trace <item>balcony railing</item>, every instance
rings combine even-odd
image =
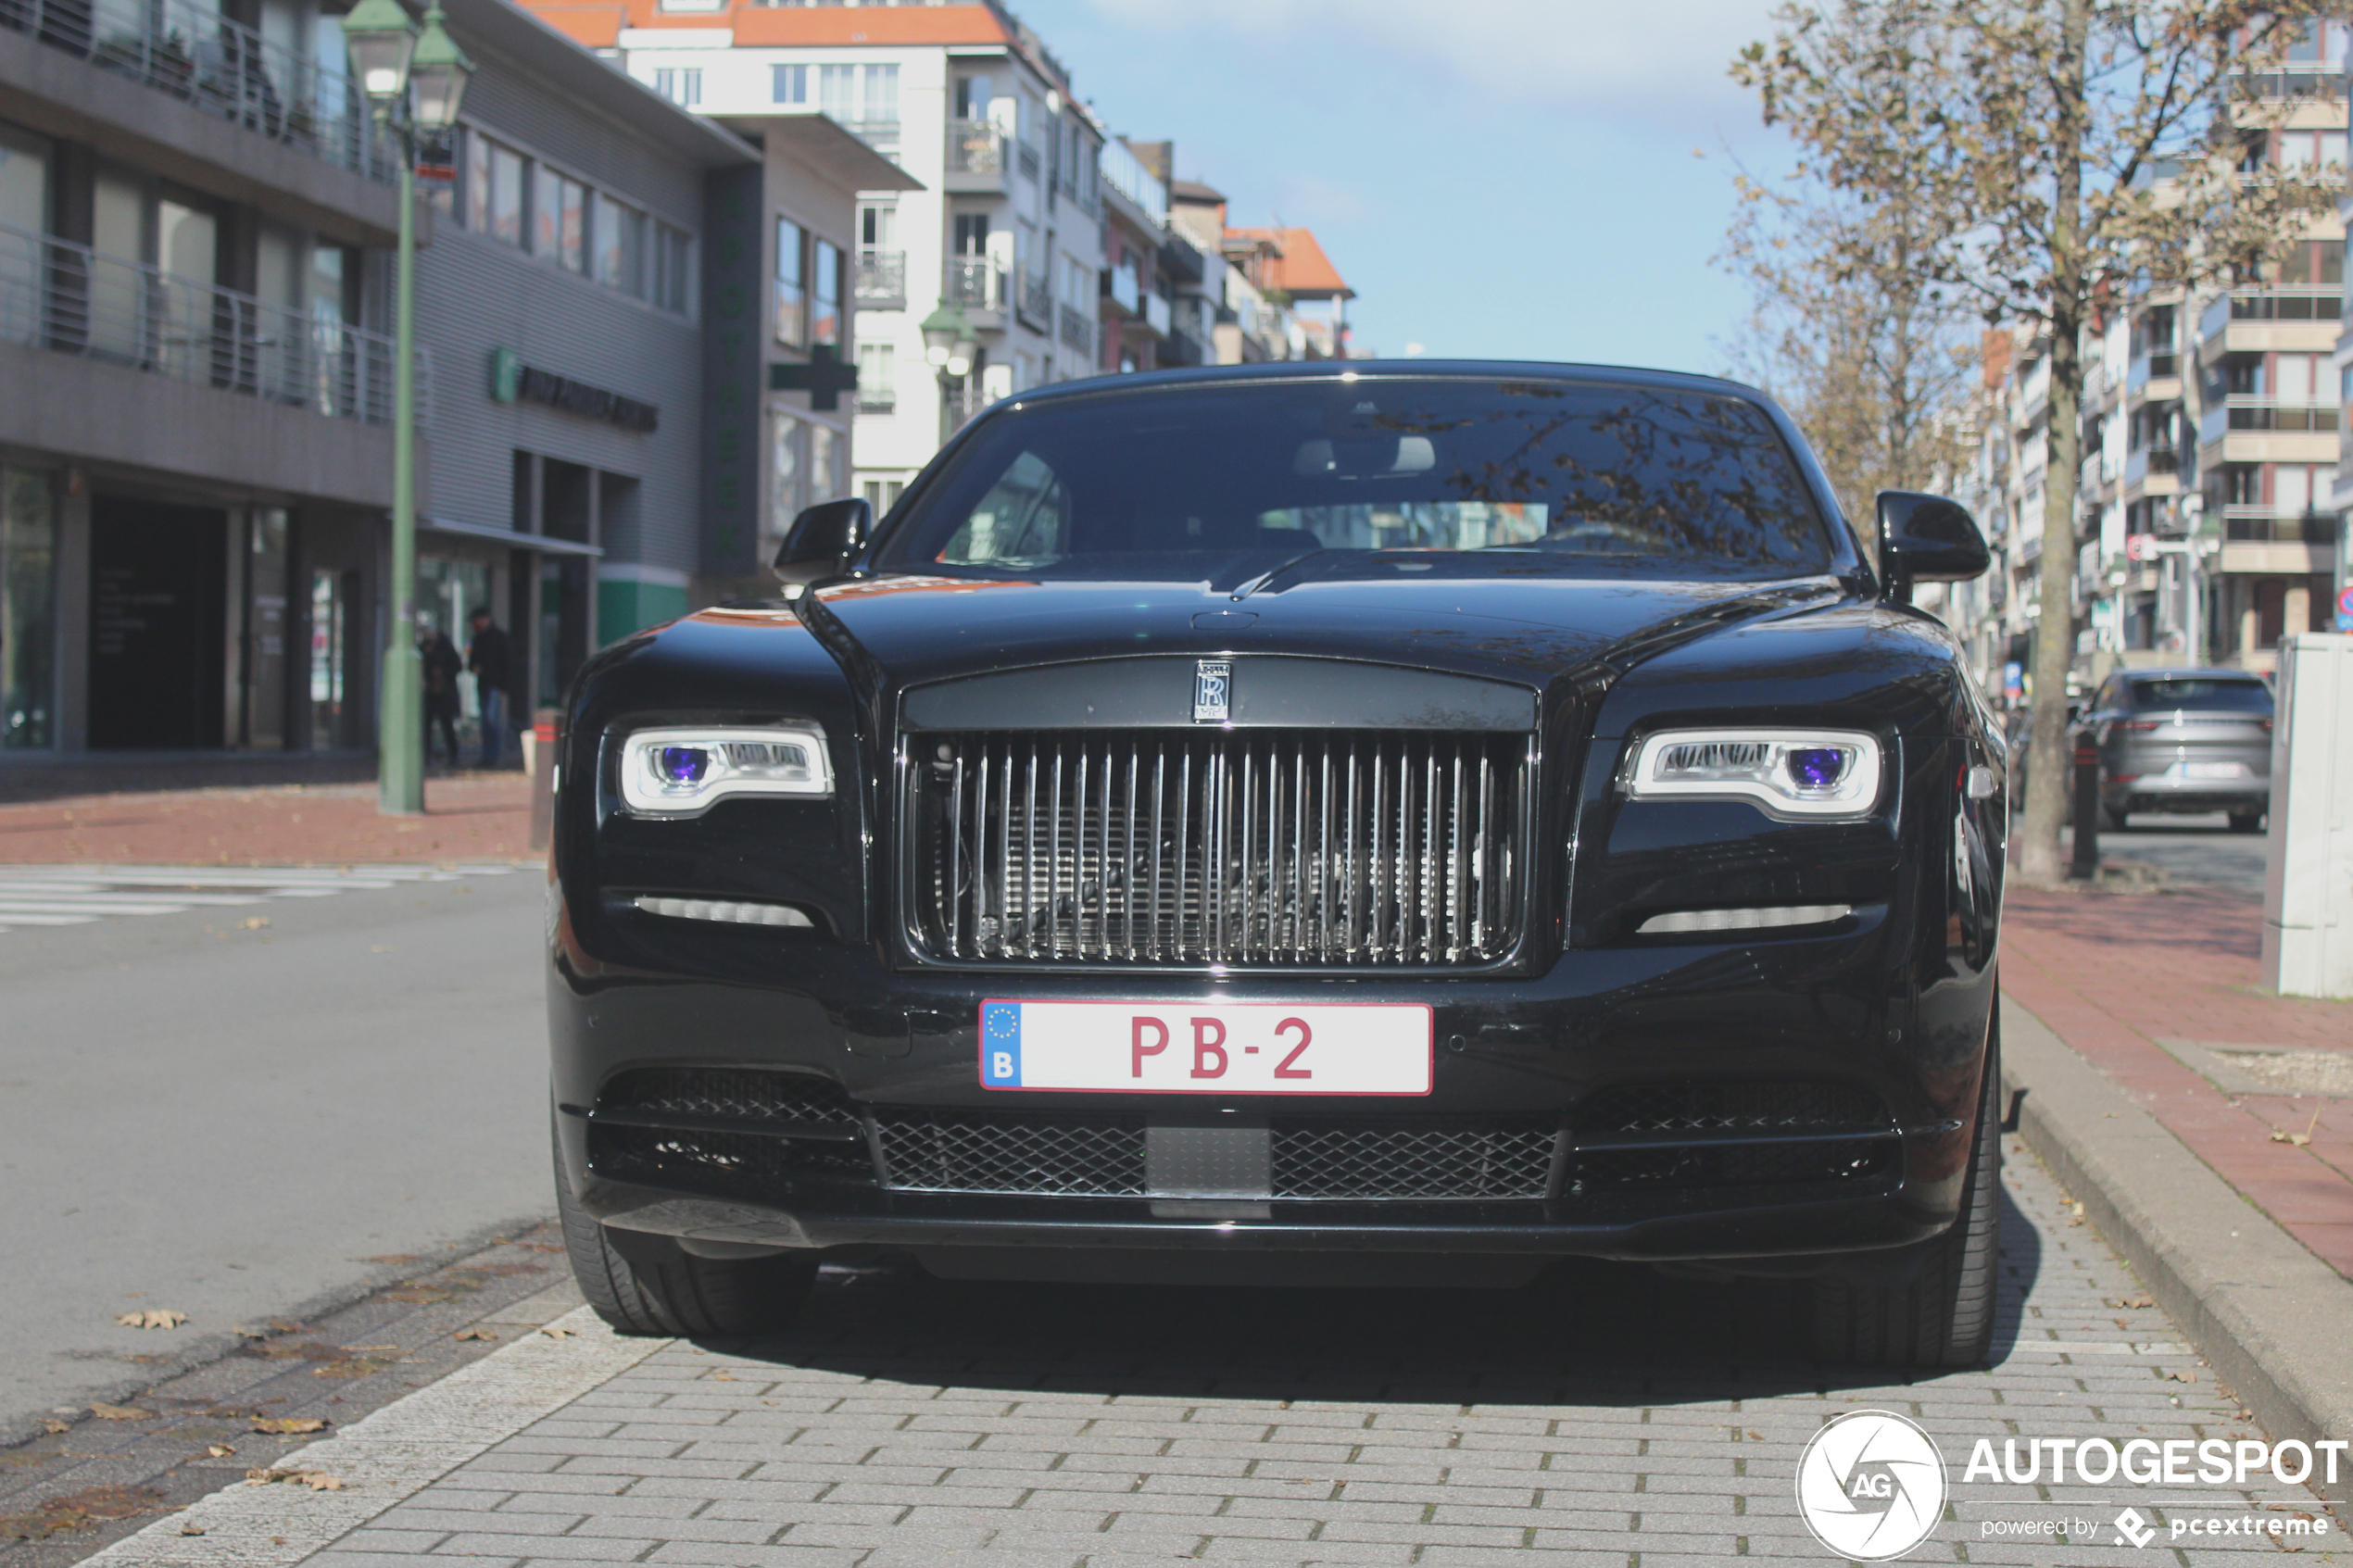
[[[1123,315],[1131,319],[1141,313],[1140,295],[1141,290],[1138,276],[1133,269],[1126,266],[1111,268],[1106,274],[1107,285],[1103,296]]]
[[[2152,475],[2171,475],[2180,472],[2180,457],[2177,447],[2166,445],[2151,445],[2131,450],[2127,455],[2123,473],[2123,481],[2128,486]]]
[[[1144,296],[1144,320],[1147,326],[1155,334],[1165,337],[1171,330],[1171,310],[1169,301],[1158,293],[1147,293]]]
[[[2339,426],[2339,409],[2334,406],[2284,406],[2270,400],[2234,395],[2226,400],[2227,431],[2334,432]]]
[[[2283,516],[2270,504],[2233,504],[2225,507],[2225,538],[2231,541],[2328,546],[2336,544],[2334,517],[2311,514]]]
[[[905,254],[902,250],[865,248],[858,252],[854,288],[856,305],[867,308],[903,308],[906,302],[905,273]]]
[[[0,28],[9,29],[283,144],[302,148],[333,165],[388,184],[397,177],[397,153],[379,138],[363,99],[344,73],[263,38],[259,32],[192,0],[0,0]]]
[[[1041,164],[1040,154],[1035,146],[1025,143],[1018,144],[1018,169],[1021,175],[1034,182],[1038,179]]]
[[[946,283],[948,300],[956,305],[1000,312],[1006,305],[1006,272],[985,257],[956,256],[949,258]]]
[[[2133,359],[2128,370],[2126,386],[2129,393],[2139,393],[2150,381],[2176,377],[2180,372],[2179,357],[2173,349],[2144,351]]]
[[[370,424],[387,425],[393,420],[394,345],[389,338],[58,239],[0,224],[0,341],[57,351],[214,389]],[[417,402],[420,422],[430,423],[431,355],[418,349]]]
[[[1095,340],[1095,324],[1068,304],[1059,307],[1059,335],[1063,344],[1083,355],[1091,355]]]
[[[1019,315],[1041,333],[1052,331],[1054,304],[1048,280],[1042,275],[1024,275],[1019,304]]]
[[[2201,314],[2200,330],[2202,337],[2218,337],[2229,323],[2239,321],[2336,321],[2342,315],[2344,294],[2342,286],[2309,288],[2249,288],[2237,290],[2211,300]]]
[[[1006,136],[1002,130],[988,121],[955,120],[948,125],[948,170],[951,173],[1000,174],[1005,170]]]

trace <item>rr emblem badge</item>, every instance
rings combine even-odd
[[[1192,718],[1196,723],[1225,723],[1229,721],[1232,675],[1230,661],[1203,659],[1197,662]]]

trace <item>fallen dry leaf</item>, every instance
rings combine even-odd
[[[250,1430],[265,1435],[293,1435],[311,1433],[325,1429],[331,1424],[323,1418],[278,1417],[253,1419]]]
[[[154,1412],[138,1407],[99,1403],[90,1406],[91,1413],[100,1419],[118,1422],[137,1421],[152,1419]]]
[[[132,1311],[120,1314],[116,1318],[119,1324],[129,1327],[149,1329],[169,1329],[177,1327],[187,1321],[186,1314],[171,1309],[157,1309]]]
[[[482,1328],[467,1328],[455,1334],[454,1338],[459,1341],[495,1341],[499,1336],[493,1331]]]
[[[272,1467],[248,1471],[245,1480],[248,1486],[290,1483],[304,1485],[316,1491],[329,1491],[345,1489],[343,1480],[325,1472],[307,1469]]]
[[[177,1534],[185,1537],[202,1537],[206,1532],[204,1527],[191,1523],[182,1524]]]
[[[85,1527],[96,1522],[124,1519],[153,1509],[166,1501],[162,1493],[154,1489],[123,1486],[104,1486],[51,1499],[24,1512],[0,1513],[0,1539],[37,1540]]]
[[[233,1447],[224,1443],[216,1443],[208,1446],[207,1452],[209,1457],[217,1458],[231,1457],[235,1451]]]
[[[577,1331],[570,1328],[552,1325],[542,1326],[539,1331],[542,1335],[553,1338],[560,1338],[576,1336]]]
[[[267,917],[255,916],[246,918],[240,922],[243,929],[257,930],[269,927],[271,922]]]
[[[2296,1147],[2304,1147],[2309,1145],[2312,1140],[2309,1135],[2291,1133],[2281,1131],[2273,1131],[2270,1135],[2271,1141]]]
[[[2197,1374],[2194,1371],[2176,1371],[2167,1374],[2170,1379],[2187,1384],[2195,1384],[2197,1380]]]
[[[64,1434],[70,1430],[69,1424],[54,1419],[45,1419],[41,1423],[44,1433],[51,1435]]]

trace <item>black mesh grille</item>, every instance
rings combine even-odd
[[[755,1134],[591,1124],[589,1140],[590,1164],[598,1173],[617,1179],[659,1182],[688,1177],[749,1181],[809,1174],[833,1174],[871,1179],[874,1168],[865,1144],[786,1138]]]
[[[610,1082],[598,1098],[598,1110],[658,1116],[664,1113],[736,1117],[749,1120],[810,1123],[856,1128],[862,1124],[856,1107],[837,1085],[811,1075],[749,1069],[700,1068],[650,1068],[623,1072]]]
[[[1546,1195],[1555,1138],[1554,1127],[1534,1123],[1429,1122],[1382,1123],[1324,1122],[1277,1123],[1272,1129],[1272,1193],[1276,1198],[1390,1199],[1540,1198]]]
[[[876,1113],[887,1186],[900,1190],[1083,1196],[1141,1196],[1145,1191],[1145,1128],[1141,1116],[1059,1116],[886,1110]]]
[[[1735,1187],[1792,1183],[1851,1182],[1886,1173],[1894,1162],[1898,1144],[1892,1138],[1781,1144],[1743,1144],[1697,1145],[1662,1149],[1579,1150],[1573,1178],[1579,1190],[1644,1188]]]
[[[1574,1123],[1579,1132],[1635,1134],[1705,1131],[1805,1132],[1882,1126],[1892,1121],[1883,1103],[1869,1089],[1841,1083],[1736,1083],[1623,1085],[1602,1090],[1579,1108]]]

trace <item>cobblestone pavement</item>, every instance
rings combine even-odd
[[[1277,1564],[1602,1562],[1644,1568],[1749,1555],[1830,1561],[1797,1517],[1793,1479],[1804,1443],[1830,1416],[1872,1407],[1911,1416],[1942,1446],[1953,1493],[1945,1520],[1913,1560],[2013,1563],[2201,1562],[2229,1549],[2280,1550],[2267,1536],[2175,1537],[2176,1523],[2225,1518],[2324,1524],[2305,1560],[2342,1562],[2342,1529],[2306,1491],[2257,1478],[2244,1487],[2019,1485],[1963,1476],[1975,1441],[2039,1436],[2234,1440],[2258,1435],[2041,1167],[2011,1138],[2003,1313],[1992,1367],[1904,1383],[1808,1367],[1783,1349],[1790,1304],[1782,1286],[1704,1284],[1597,1264],[1564,1268],[1520,1292],[1264,1291],[951,1284],[886,1270],[830,1273],[799,1329],[770,1339],[660,1344],[641,1355],[590,1332],[579,1356],[622,1356],[589,1391],[557,1393],[424,1486],[351,1472],[363,1490],[321,1496],[282,1486],[231,1500],[212,1534],[286,1528],[321,1544],[312,1568],[389,1568],[450,1558],[501,1564],[621,1562],[736,1568],[1123,1567],[1189,1560]],[[175,1548],[168,1523],[105,1555],[107,1565],[239,1561]],[[2129,1504],[2154,1525],[2146,1549],[2119,1550],[2114,1522]],[[536,1341],[508,1350],[521,1376],[551,1354]],[[2065,1520],[2062,1537],[1996,1533]],[[497,1374],[498,1356],[460,1376]]]

